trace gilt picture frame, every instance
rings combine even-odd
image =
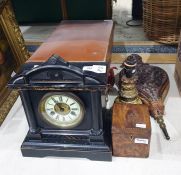
[[[18,92],[14,91],[8,89],[7,84],[10,79],[12,74],[18,71],[21,65],[28,59],[30,55],[25,46],[25,42],[24,41],[23,36],[17,23],[15,17],[12,7],[11,2],[8,0],[0,0],[0,126],[12,107],[18,96]]]

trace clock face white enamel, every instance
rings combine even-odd
[[[49,93],[44,96],[41,100],[39,104],[39,111],[44,120],[50,124],[56,126],[60,128],[67,129],[72,128],[78,126],[81,122],[84,116],[84,106],[82,102],[78,97],[71,93],[64,93],[59,92],[55,93]]]

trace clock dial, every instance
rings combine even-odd
[[[84,106],[82,102],[78,97],[71,93],[63,93],[59,92],[61,93],[49,93],[44,96],[41,100],[39,104],[39,111],[44,120],[50,124],[58,127],[61,128],[67,129],[75,127],[80,124],[84,116]]]

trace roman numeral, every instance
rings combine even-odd
[[[73,111],[71,111],[71,114],[75,116],[76,116],[76,113]]]
[[[55,113],[53,110],[52,112],[49,113],[53,116]]]
[[[63,102],[63,100],[62,96],[59,96],[59,100]]]
[[[52,104],[48,102],[49,105],[54,105]]]
[[[77,108],[71,108],[71,110],[73,110],[77,111],[79,109]]]
[[[53,108],[49,108],[46,110],[53,110]]]
[[[56,105],[58,103],[52,96],[51,98],[54,102]]]
[[[67,98],[66,103],[68,102],[69,98]]]
[[[72,104],[69,105],[71,106],[75,104],[76,103],[72,103]]]
[[[57,120],[59,120],[59,116],[57,114],[56,119]]]

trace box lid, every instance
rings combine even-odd
[[[142,104],[131,104],[115,103],[113,107],[112,122],[112,133],[119,133],[123,132],[130,133],[134,133],[149,132],[151,135],[151,128],[149,111],[147,106]]]
[[[64,21],[59,24],[55,30],[50,36],[46,42],[44,42],[30,58],[27,62],[44,62],[48,60],[51,56],[55,54],[61,56],[65,61],[74,62],[109,62],[111,54],[112,38],[113,22],[112,20],[100,21],[86,21]]]

